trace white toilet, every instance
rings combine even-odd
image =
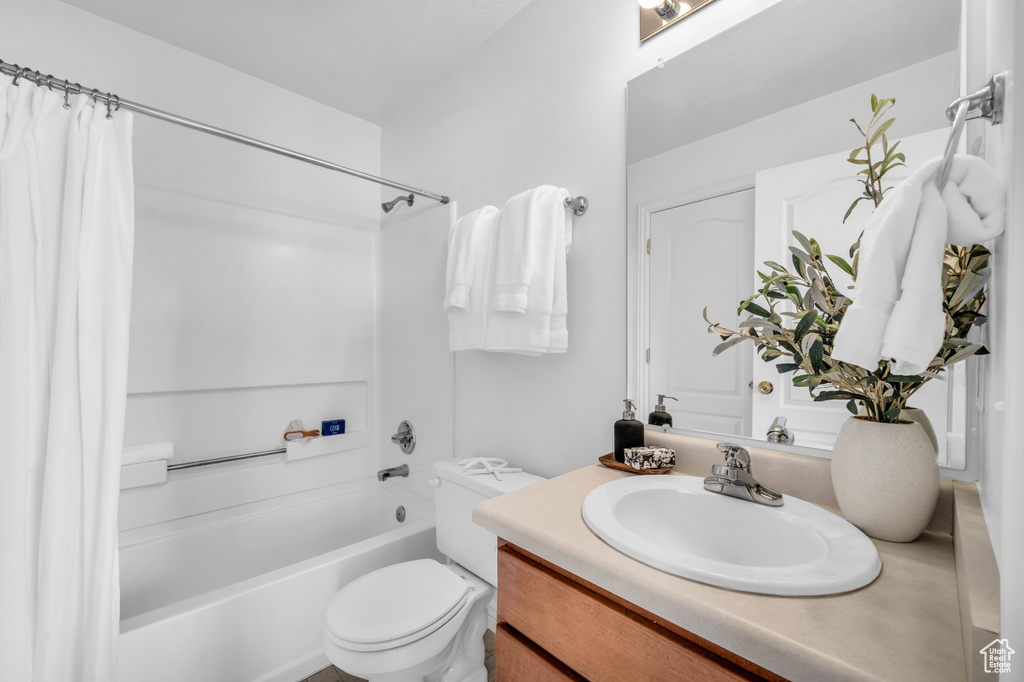
[[[388,566],[365,575],[348,584],[332,600],[327,610],[325,629],[325,653],[330,662],[346,672],[376,682],[486,682],[482,637],[487,625],[487,608],[497,584],[496,536],[473,523],[471,517],[475,504],[545,479],[526,473],[501,473],[501,481],[492,474],[467,475],[454,460],[434,464],[437,548],[456,563],[444,565],[432,559],[421,559]]]

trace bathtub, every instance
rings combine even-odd
[[[295,682],[327,665],[322,645],[324,611],[330,599],[345,584],[371,570],[398,562],[427,557],[443,560],[436,549],[433,516],[398,496],[388,485],[365,481],[338,485],[122,532],[120,536],[121,631],[118,668],[120,682]],[[395,517],[399,506],[405,508],[404,522]]]

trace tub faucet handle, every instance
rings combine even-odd
[[[411,423],[407,420],[403,420],[399,425],[397,432],[390,437],[392,442],[399,445],[404,454],[411,454],[415,448],[416,440],[415,432]]]

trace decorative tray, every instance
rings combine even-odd
[[[635,474],[644,475],[650,475],[663,474],[669,472],[673,467],[668,467],[653,469],[635,469],[623,463],[615,461],[614,453],[610,453],[599,457],[598,461],[603,465],[615,469],[624,471]]]

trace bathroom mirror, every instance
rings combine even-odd
[[[766,259],[788,264],[793,228],[819,241],[825,253],[847,256],[871,212],[863,202],[843,224],[844,211],[862,191],[848,153],[865,142],[849,119],[870,119],[870,95],[897,98],[889,141],[900,140],[909,167],[886,176],[894,185],[920,164],[942,153],[949,132],[944,109],[959,93],[960,0],[862,0],[856,3],[782,0],[745,21],[628,82],[627,144],[629,392],[637,398],[638,418],[646,422],[660,393],[679,399],[666,404],[677,432],[764,445],[770,427],[781,416],[797,450],[828,457],[837,429],[849,415],[843,402],[813,403],[806,389],[793,387],[790,378],[756,356],[753,344],[742,343],[712,357],[720,338],[709,333],[701,312],[707,306],[710,319],[736,330],[738,303],[755,292],[755,272]],[[969,422],[966,397],[972,377],[960,364],[945,382],[933,381],[914,398],[928,414],[939,436],[940,465],[963,470]]]

